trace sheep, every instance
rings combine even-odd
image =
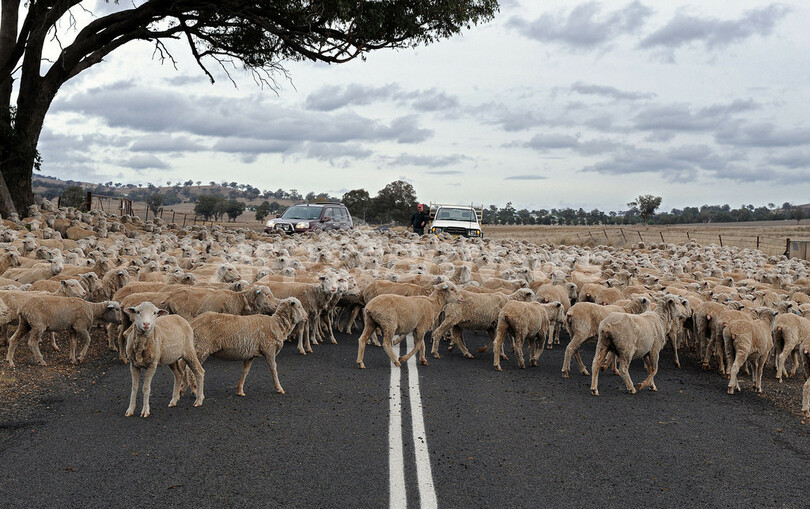
[[[756,308],[758,319],[736,319],[727,323],[723,330],[723,338],[725,354],[727,358],[727,363],[730,367],[730,375],[727,393],[733,395],[735,390],[740,390],[737,378],[738,373],[743,364],[750,359],[754,361],[754,369],[753,378],[756,393],[762,393],[762,373],[773,346],[773,339],[771,333],[771,322],[778,313],[766,307]]]
[[[112,328],[108,331],[108,346],[110,350],[118,351],[119,358],[124,364],[128,363],[126,352],[125,343],[129,329],[132,324],[128,314],[122,313],[121,322],[117,329],[117,341],[109,336],[113,331]],[[127,295],[118,301],[123,309],[127,309],[138,305],[143,302],[157,302],[162,304],[166,294],[162,292],[141,292]],[[166,309],[161,304],[160,309]]]
[[[810,377],[808,377],[803,386],[802,409],[805,418],[810,418]],[[800,351],[804,357],[805,367],[810,366],[810,338],[805,338],[800,347]]]
[[[586,376],[590,374],[582,361],[579,351],[580,345],[587,340],[598,335],[598,328],[601,321],[613,312],[623,312],[637,314],[649,311],[651,302],[646,296],[634,296],[623,304],[602,306],[591,302],[579,302],[575,304],[568,310],[564,324],[571,340],[566,348],[562,369],[562,378],[569,378],[569,373],[572,355],[577,362],[581,373]]]
[[[600,368],[609,352],[613,352],[617,356],[618,371],[630,394],[649,386],[652,391],[658,391],[653,379],[658,369],[658,358],[666,340],[665,336],[672,319],[676,302],[674,297],[668,296],[658,301],[656,309],[638,315],[616,312],[610,314],[599,324],[597,348],[592,365],[591,394],[598,396],[598,379]],[[628,371],[631,360],[643,356],[648,376],[637,388],[633,384]]]
[[[269,282],[268,286],[278,298],[296,297],[301,303],[308,314],[308,320],[298,324],[296,328],[298,339],[297,350],[302,356],[312,352],[311,343],[318,342],[320,335],[318,328],[320,314],[326,307],[338,290],[337,273],[327,272],[318,277],[318,283],[301,283]],[[306,342],[303,341],[306,335]]]
[[[448,282],[435,285],[434,290],[429,296],[405,296],[390,294],[379,295],[367,303],[364,309],[364,329],[358,341],[358,349],[357,364],[360,369],[366,369],[363,361],[366,344],[378,326],[383,333],[383,347],[394,365],[399,366],[406,361],[419,349],[421,365],[428,365],[424,352],[424,335],[436,326],[439,315],[449,303],[463,301],[463,297],[456,285]],[[392,342],[394,335],[414,333],[414,347],[411,352],[397,359],[393,351]]]
[[[23,308],[19,310],[19,326],[10,340],[6,359],[11,367],[14,367],[13,356],[22,335],[30,331],[28,345],[40,365],[46,365],[38,346],[44,332],[71,331],[71,346],[70,359],[73,364],[81,363],[86,354],[91,340],[89,331],[96,319],[109,323],[120,323],[120,305],[114,301],[91,303],[79,298],[44,295],[39,295],[30,299]],[[76,335],[84,338],[84,345],[78,357],[76,357]]]
[[[563,310],[566,314],[571,306],[571,299],[576,299],[577,295],[577,287],[572,283],[565,283],[557,285],[545,284],[538,287],[535,291],[537,301],[542,303],[559,302],[563,303]],[[548,347],[550,350],[552,347],[552,341],[559,345],[559,326],[555,323],[555,327],[550,331]]]
[[[194,332],[195,351],[201,364],[211,355],[224,360],[239,360],[243,362],[242,374],[237,385],[237,395],[245,397],[244,384],[254,358],[258,356],[264,356],[272,374],[276,391],[282,394],[286,393],[280,383],[277,372],[276,357],[281,350],[285,339],[299,322],[307,320],[307,315],[299,300],[293,297],[279,300],[276,312],[271,316],[262,315],[240,316],[211,312],[204,313],[191,320],[190,324]]]
[[[13,268],[20,267],[21,263],[19,255],[13,252],[7,252],[0,254],[0,275],[4,275],[8,269]]]
[[[561,302],[544,303],[532,302],[510,301],[503,306],[499,313],[496,334],[493,344],[494,366],[497,371],[503,371],[500,364],[503,348],[503,343],[508,332],[513,338],[513,347],[518,359],[519,368],[525,368],[523,353],[523,341],[528,341],[530,349],[530,360],[532,366],[536,366],[547,339],[552,321],[562,320],[563,306]],[[538,339],[540,343],[538,349],[535,345]]]
[[[791,377],[796,371],[799,364],[797,356],[794,356],[794,365],[789,375],[785,368],[785,364],[787,357],[795,353],[801,344],[810,338],[810,319],[791,313],[779,314],[773,321],[772,326],[772,338],[773,336],[776,370],[776,378],[781,383],[784,376]]]
[[[240,292],[183,286],[174,290],[166,296],[160,304],[160,307],[189,320],[207,311],[212,311],[240,315],[259,313],[270,314],[275,311],[276,300],[273,294],[267,286],[257,286]]]
[[[510,300],[528,301],[534,297],[534,293],[528,288],[522,288],[509,295],[499,292],[485,293],[475,293],[461,290],[464,301],[451,303],[445,308],[444,319],[432,334],[433,341],[431,352],[434,358],[441,358],[438,352],[439,340],[446,332],[450,331],[452,335],[451,346],[458,345],[459,349],[465,357],[469,358],[473,357],[464,343],[462,335],[462,329],[477,330],[486,330],[490,337],[490,341],[494,340],[496,327],[498,322],[498,314],[503,306]]]
[[[180,397],[180,391],[183,381],[183,369],[178,361],[183,360],[190,368],[194,374],[196,385],[195,407],[202,406],[204,398],[204,371],[197,357],[194,346],[194,333],[188,321],[177,315],[166,316],[168,311],[157,308],[152,302],[143,302],[137,306],[124,309],[133,323],[126,345],[126,351],[130,364],[132,383],[129,405],[124,415],[132,416],[135,411],[138,387],[140,383],[141,370],[146,369],[143,385],[143,403],[141,417],[148,417],[150,413],[149,401],[151,390],[151,382],[158,365],[169,365],[174,375],[173,395],[168,407],[175,407]]]
[[[4,278],[10,279],[18,282],[22,284],[32,283],[42,279],[47,279],[60,273],[64,268],[64,261],[60,254],[52,258],[48,263],[38,263],[31,267],[26,268],[22,267],[8,269],[3,275]]]

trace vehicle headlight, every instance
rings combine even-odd
[[[441,234],[442,232],[442,228],[440,227],[435,227],[437,228],[433,228],[433,233],[437,234]]]
[[[276,223],[276,221],[275,220],[271,220],[266,223],[266,227],[270,228],[274,228]]]
[[[298,229],[308,229],[310,225],[309,222],[301,221],[303,222],[300,222],[296,223],[295,228]]]
[[[479,236],[480,234],[480,230],[470,230],[469,233],[470,236]]]

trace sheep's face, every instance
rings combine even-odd
[[[78,280],[72,279],[70,280],[64,280],[60,282],[62,290],[66,296],[71,297],[86,298],[87,292],[82,286]]]
[[[64,263],[63,259],[60,254],[60,256],[56,256],[51,260],[50,269],[52,274],[56,275],[61,273],[64,268]]]
[[[276,300],[272,294],[271,290],[266,286],[260,286],[253,290],[255,297],[255,303],[256,311],[259,313],[270,315],[276,312],[277,306]]]
[[[225,263],[220,265],[217,270],[218,275],[220,280],[227,283],[231,283],[240,280],[241,276],[235,266],[229,263]]]
[[[121,324],[121,308],[119,303],[115,301],[107,301],[105,313],[102,315],[101,319],[106,322],[116,324]]]
[[[123,312],[126,312],[132,321],[135,328],[141,334],[150,334],[153,332],[156,320],[160,316],[168,314],[166,310],[160,309],[150,302],[143,302],[137,306],[128,308]]]
[[[322,290],[326,293],[332,295],[338,292],[339,287],[338,284],[338,279],[335,273],[330,272],[319,276],[319,285]]]

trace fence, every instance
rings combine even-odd
[[[747,234],[737,231],[725,233],[716,231],[708,232],[703,232],[692,230],[656,230],[646,231],[618,228],[590,231],[574,233],[579,243],[591,243],[613,245],[631,244],[636,242],[653,243],[667,243],[682,244],[693,241],[701,245],[713,244],[760,250],[770,255],[786,254],[789,239],[786,235],[778,234]]]

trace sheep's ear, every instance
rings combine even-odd
[[[259,290],[258,288],[255,293],[258,294],[262,293],[261,292],[260,288]]]
[[[167,310],[163,309],[159,309],[156,314],[156,316],[161,316],[168,315],[169,313]]]
[[[61,286],[65,286],[67,285],[67,281],[65,280],[61,280],[60,283]]]
[[[107,307],[108,309],[112,309],[116,308],[117,305],[118,304],[113,301],[109,301]]]
[[[124,308],[123,310],[128,316],[133,317],[136,313],[135,307],[129,306],[131,307]]]

